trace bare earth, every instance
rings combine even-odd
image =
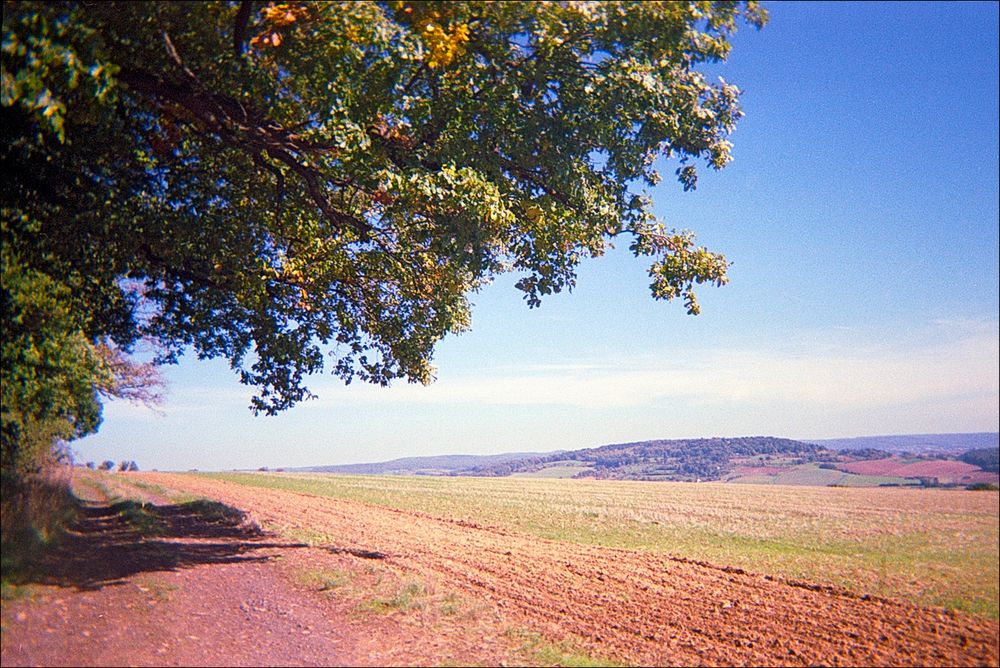
[[[347,501],[171,474],[143,474],[135,479],[213,499],[250,512],[259,524],[292,535],[307,533],[336,537],[334,542],[310,547],[241,525],[195,521],[162,500],[151,498],[169,528],[154,538],[135,536],[96,506],[33,599],[4,602],[2,665],[256,665],[502,664],[537,661],[512,629],[532,629],[550,642],[571,645],[595,657],[642,665],[998,665],[998,626],[991,620],[855,594],[847,591],[645,553],[554,542],[495,529]],[[422,583],[420,607],[358,613],[361,592],[385,587],[385,578]],[[353,585],[325,592],[302,575],[319,572],[344,573]]]

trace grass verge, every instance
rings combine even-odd
[[[393,593],[386,597],[375,597],[362,602],[359,606],[359,610],[381,614],[389,614],[396,611],[406,612],[424,607],[427,593],[423,584],[416,581],[410,581],[403,584]]]
[[[140,501],[129,499],[116,502],[111,505],[111,510],[115,513],[133,530],[144,536],[149,537],[163,535],[165,528],[163,522],[156,514],[153,508]]]
[[[299,583],[311,589],[321,592],[330,592],[338,590],[342,588],[351,582],[352,576],[348,572],[337,569],[310,569],[299,572],[298,577]]]
[[[507,628],[505,635],[519,645],[518,652],[532,665],[560,666],[586,668],[593,667],[610,667],[626,665],[604,658],[594,657],[573,647],[570,643],[564,642],[554,643],[547,640],[540,634],[520,628]]]
[[[5,600],[19,597],[23,593],[22,586],[30,577],[33,565],[42,553],[57,546],[64,532],[78,516],[79,503],[72,493],[67,477],[54,470],[26,478],[16,478],[5,475],[2,482],[2,497],[0,503],[2,534],[0,553],[0,595]]]

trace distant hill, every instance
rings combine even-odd
[[[480,467],[505,464],[509,462],[551,455],[556,453],[530,453],[508,453],[493,455],[448,455],[402,458],[384,462],[341,465],[333,465],[295,468],[287,468],[286,471],[334,473],[368,475],[448,475],[455,472]]]
[[[615,444],[577,450],[542,453],[507,453],[495,455],[451,455],[403,458],[385,462],[296,468],[288,471],[373,475],[425,475],[620,479],[625,480],[701,481],[717,480],[742,483],[853,486],[949,485],[1000,484],[997,468],[998,433],[882,436],[803,441],[767,436],[662,440]]]
[[[996,448],[965,448],[989,440],[959,434],[909,437],[878,437],[867,439],[849,439],[848,448],[839,448],[841,440],[812,443],[768,436],[648,441],[610,445],[490,464],[457,471],[452,475],[584,478],[662,481],[714,481],[762,484],[845,486],[944,486],[997,485]],[[878,445],[898,448],[899,455],[882,448]]]
[[[952,455],[959,455],[969,450],[980,449],[997,449],[1000,445],[1000,433],[994,432],[988,433],[966,433],[874,436],[834,439],[812,440],[808,442],[836,450],[855,450],[874,449],[886,451],[895,454],[925,454],[938,453]]]
[[[696,481],[701,480],[717,480],[733,472],[738,464],[746,460],[801,464],[832,459],[836,455],[822,446],[788,439],[765,436],[755,437],[659,440],[609,445],[475,467],[455,473],[461,475],[496,476],[541,474],[546,477],[586,477],[608,479]],[[555,468],[556,474],[544,473]]]

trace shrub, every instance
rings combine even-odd
[[[64,530],[77,516],[78,504],[70,489],[68,477],[53,466],[40,472],[29,476],[16,476],[5,470],[2,477],[2,499],[0,505],[2,529],[2,576],[4,583],[15,582],[36,559],[40,552],[57,542]]]
[[[972,491],[995,491],[999,489],[997,485],[990,483],[979,482],[981,483],[974,483],[967,486],[966,489]]]
[[[31,476],[44,464],[59,442],[80,437],[96,431],[101,420],[101,409],[94,384],[105,383],[105,374],[91,344],[83,332],[87,322],[72,310],[72,292],[68,287],[39,272],[25,267],[8,242],[8,230],[5,207],[3,250],[0,265],[2,277],[3,333],[0,393],[2,400],[0,439],[2,454],[0,464],[5,475]]]

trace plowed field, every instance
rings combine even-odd
[[[143,479],[171,489],[219,500],[248,512],[265,526],[332,537],[331,551],[378,555],[399,569],[437,580],[495,608],[507,621],[534,629],[554,641],[568,640],[594,654],[636,665],[998,665],[998,627],[992,620],[896,601],[859,595],[840,589],[648,553],[556,542],[465,522],[354,502],[280,490],[251,488],[227,482],[172,474],[143,474]]]
[[[840,465],[840,469],[851,473],[863,475],[896,476],[901,477],[934,477],[958,480],[975,473],[983,473],[979,467],[959,461],[941,460],[922,461],[907,464],[897,459],[883,459],[845,463]]]

